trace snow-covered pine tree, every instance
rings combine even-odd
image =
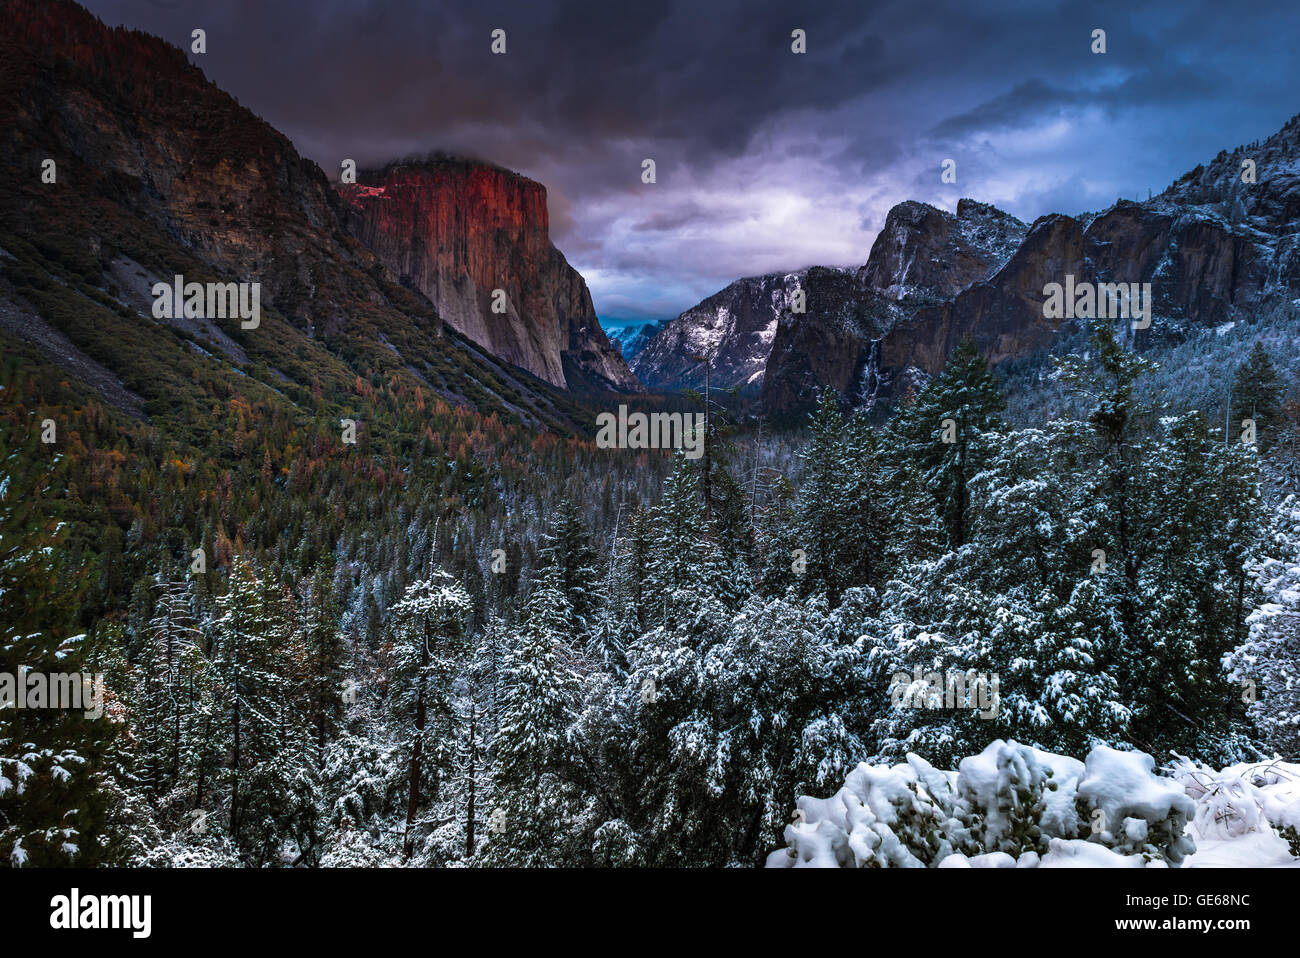
[[[1242,690],[1241,697],[1249,702],[1248,710],[1269,750],[1293,761],[1300,756],[1300,497],[1290,495],[1279,504],[1260,556],[1251,560],[1248,570],[1257,583],[1263,598],[1247,617],[1249,632],[1245,641],[1225,659],[1233,682]]]
[[[620,693],[629,714],[609,709],[604,741],[597,754],[613,782],[603,782],[601,811],[617,811],[604,823],[637,848],[637,863],[655,866],[718,866],[752,864],[762,859],[794,812],[789,797],[809,781],[835,782],[863,756],[865,748],[842,718],[861,693],[862,645],[846,646],[825,627],[825,602],[820,596],[801,601],[751,598],[738,612],[729,616],[716,600],[705,594],[693,596],[693,614],[678,627],[657,629],[642,637],[631,652],[632,667]],[[583,745],[596,735],[594,728],[584,728]]]
[[[1245,562],[1256,549],[1260,511],[1258,459],[1253,449],[1239,442],[1225,445],[1213,439],[1204,416],[1196,412],[1163,419],[1151,440],[1146,443],[1137,476],[1139,487],[1147,492],[1135,525],[1138,550],[1137,623],[1122,651],[1119,674],[1125,697],[1134,707],[1132,734],[1140,741],[1155,743],[1223,765],[1237,759],[1246,745],[1242,732],[1246,723],[1240,688],[1232,686],[1222,661],[1245,637],[1245,619],[1253,600]]]
[[[832,606],[836,604],[845,582],[846,570],[841,560],[840,537],[844,534],[848,510],[844,497],[846,476],[852,468],[843,439],[844,426],[838,393],[828,388],[823,393],[811,419],[809,443],[803,454],[804,472],[796,503],[796,541],[805,554],[806,569],[799,581],[800,590],[804,595],[823,594]]]
[[[340,626],[340,615],[332,587],[333,572],[328,566],[322,564],[317,567],[309,579],[304,580],[302,590],[300,634],[307,656],[307,670],[310,689],[308,710],[319,763],[329,741],[337,734],[342,718],[344,705],[343,684],[346,672],[346,646]]]
[[[929,498],[929,512],[937,519],[948,549],[960,548],[968,539],[969,481],[980,469],[986,457],[981,436],[998,427],[1005,402],[1000,385],[969,335],[950,354],[942,372],[928,384],[913,404],[900,411],[890,429],[893,434],[887,446],[919,478],[919,486]],[[893,512],[904,516],[910,509],[900,507]],[[909,484],[903,481],[901,488],[906,491]]]
[[[1280,415],[1286,387],[1281,379],[1263,342],[1257,340],[1250,355],[1236,370],[1230,392],[1230,419],[1235,429],[1246,418],[1255,420],[1257,440],[1261,447],[1267,447],[1278,431],[1281,421]]]
[[[674,458],[674,469],[665,483],[661,502],[653,511],[654,534],[648,567],[647,584],[651,600],[649,620],[650,624],[673,620],[679,613],[679,592],[704,592],[715,595],[728,590],[727,568],[713,542],[709,539],[707,526],[702,515],[698,487],[698,473],[680,451]]]
[[[588,617],[594,609],[600,572],[597,567],[597,554],[591,542],[591,535],[574,500],[566,495],[560,500],[548,531],[543,534],[539,554],[543,565],[555,570],[557,585],[564,594],[576,626],[584,629]]]
[[[410,584],[390,611],[394,663],[391,681],[391,712],[408,773],[403,859],[409,859],[415,849],[416,815],[423,797],[437,798],[442,777],[451,763],[453,731],[457,721],[453,684],[471,649],[463,628],[471,610],[471,598],[451,575],[439,569],[425,579]]]
[[[1156,420],[1157,405],[1144,394],[1143,376],[1155,367],[1120,344],[1107,322],[1093,324],[1092,359],[1072,355],[1061,362],[1064,378],[1091,409],[1078,475],[1068,510],[1067,549],[1079,579],[1094,574],[1106,601],[1086,605],[1118,618],[1113,627],[1108,621],[1080,624],[1086,630],[1114,631],[1116,637],[1097,648],[1097,666],[1117,679],[1121,702],[1132,711],[1128,734],[1132,742],[1153,752],[1173,748],[1203,759],[1225,759],[1240,753],[1241,706],[1223,671],[1222,658],[1240,638],[1246,607],[1244,561],[1256,538],[1252,516],[1258,510],[1258,475],[1254,452],[1241,444],[1212,443],[1206,419],[1197,412]]]
[[[225,710],[217,668],[213,660],[196,645],[182,650],[180,658],[180,671],[185,684],[178,694],[183,703],[181,710],[180,759],[179,785],[187,797],[187,812],[211,813],[219,799],[217,792],[228,734],[228,714]]]
[[[795,562],[795,550],[803,547],[799,545],[798,515],[795,511],[796,492],[789,479],[781,474],[772,480],[772,493],[761,513],[756,530],[757,571],[763,594],[771,596],[782,595],[789,589],[798,585],[806,571],[806,566],[801,573],[799,563]]]
[[[750,496],[729,468],[727,458],[731,450],[725,446],[719,446],[712,457],[713,469],[710,491],[712,510],[712,538],[716,542],[723,561],[729,565],[748,568],[753,559],[754,545],[754,533],[750,519]]]
[[[566,639],[571,613],[554,568],[541,576],[529,598],[522,626],[506,657],[507,683],[496,737],[493,781],[496,803],[489,816],[490,830],[481,859],[484,864],[533,867],[575,862],[568,838],[573,822],[583,803],[571,786],[557,775],[566,762],[566,733],[574,717],[580,690],[580,679],[575,667],[575,652]]]
[[[187,583],[168,581],[159,576],[155,584],[159,591],[153,614],[147,625],[133,672],[132,718],[138,737],[137,755],[140,772],[155,802],[177,785],[181,772],[182,729],[185,721],[187,679],[182,667],[191,657],[184,654],[202,640],[202,634],[192,610],[192,597]]]
[[[865,414],[857,414],[846,423],[844,442],[845,470],[841,480],[841,496],[845,513],[837,550],[837,561],[843,566],[843,581],[850,587],[874,586],[879,583],[883,572],[883,555],[891,518],[887,512],[875,434]]]
[[[288,689],[276,662],[278,652],[288,640],[288,627],[281,611],[274,606],[275,594],[260,580],[248,559],[238,556],[232,561],[226,593],[216,598],[216,615],[211,624],[212,657],[218,679],[217,705],[223,715],[219,726],[226,734],[227,760],[218,781],[228,792],[227,810],[230,836],[237,846],[242,844],[243,804],[252,793],[251,781],[260,765],[280,758],[282,745],[280,709]]]
[[[645,626],[650,612],[650,605],[647,582],[650,566],[653,528],[651,510],[639,506],[631,513],[626,533],[621,539],[622,547],[616,556],[616,590],[626,605],[622,617],[631,624],[633,631],[638,632]]]

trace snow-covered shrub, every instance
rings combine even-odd
[[[1195,803],[1194,830],[1202,839],[1230,840],[1257,833],[1274,834],[1287,842],[1291,856],[1300,857],[1300,766],[1279,760],[1236,765],[1217,772],[1181,757],[1173,768],[1174,776]]]
[[[1124,752],[1098,745],[1087,757],[1085,775],[1078,782],[1076,803],[1081,815],[1093,831],[1095,840],[1123,854],[1164,859],[1180,865],[1185,857],[1195,851],[1195,843],[1185,833],[1188,820],[1194,814],[1195,805],[1176,780],[1154,776],[1154,758],[1143,752]]]
[[[466,851],[464,830],[458,820],[453,819],[436,825],[428,834],[413,861],[417,860],[422,867],[442,868],[462,858]]]
[[[915,772],[907,765],[873,767],[861,764],[848,774],[845,786],[831,799],[798,798],[798,813],[803,823],[787,827],[785,836],[790,843],[790,864],[849,867],[924,867],[935,862],[934,850],[943,848],[945,841],[937,808],[927,795],[917,790]],[[810,840],[792,840],[792,834]],[[773,861],[774,853],[767,864],[785,864]]]
[[[1027,852],[1044,852],[1051,835],[1044,833],[1043,826],[1051,793],[1059,791],[1053,764],[1042,762],[1037,751],[1029,747],[999,740],[978,755],[962,759],[959,765],[958,790],[973,819],[972,834],[978,844],[987,852],[1002,852],[1014,856]],[[1055,807],[1049,821],[1049,828],[1073,825],[1062,820]],[[1066,837],[1074,837],[1072,829]]]
[[[622,819],[615,819],[602,823],[594,832],[592,853],[594,860],[603,867],[635,866],[638,862],[639,850],[636,835],[632,828]]]
[[[767,867],[1020,867],[1077,865],[1180,864],[1195,846],[1183,830],[1195,806],[1180,782],[1156,776],[1151,756],[1095,747],[1084,762],[999,739],[978,754],[961,760],[957,772],[937,770],[915,755],[895,766],[859,764],[832,798],[799,797],[797,821],[785,828],[786,847],[770,853]],[[1093,828],[1099,819],[1111,827]]]
[[[345,823],[326,839],[320,861],[320,867],[327,868],[395,867],[400,864],[399,848],[390,850],[380,845],[371,831],[355,828],[349,823]]]
[[[322,773],[322,792],[329,811],[328,821],[333,825],[363,827],[395,803],[394,793],[398,789],[405,770],[391,747],[345,732],[326,748]]]

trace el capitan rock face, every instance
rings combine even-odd
[[[522,176],[488,164],[451,157],[436,157],[425,161],[393,164],[380,171],[359,173],[358,183],[335,186],[348,206],[348,228],[403,282],[427,296],[447,324],[499,357],[561,387],[638,391],[640,386],[617,349],[611,346],[600,326],[585,282],[550,242],[545,187]],[[493,311],[495,289],[505,291],[505,313]]]

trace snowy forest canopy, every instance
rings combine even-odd
[[[808,838],[799,795],[873,794],[908,803],[909,835],[881,864],[1034,850],[1049,834],[1090,839],[1109,849],[1179,861],[1192,849],[1180,830],[1200,814],[1193,800],[1160,803],[1141,833],[1089,829],[1090,806],[1062,813],[1044,768],[1074,770],[1072,799],[1089,796],[1083,766],[1151,776],[1118,755],[1177,756],[1189,783],[1201,768],[1300,756],[1300,516],[1294,462],[1300,431],[1293,376],[1257,348],[1233,373],[1234,408],[1251,408],[1259,428],[1250,443],[1200,411],[1169,408],[1150,387],[1156,370],[1098,325],[1086,350],[1062,360],[1057,382],[1079,414],[1018,428],[1008,422],[1003,386],[969,342],[886,422],[851,414],[827,391],[803,435],[758,436],[716,415],[703,458],[670,460],[515,434],[496,421],[437,406],[444,428],[429,431],[408,462],[376,454],[362,472],[295,433],[269,447],[235,430],[234,470],[197,468],[146,435],[151,468],[133,470],[93,403],[79,408],[74,444],[52,456],[36,442],[34,388],[10,365],[5,376],[0,673],[26,668],[103,673],[109,703],[104,721],[65,711],[8,710],[0,727],[0,859],[14,865],[756,866],[785,851],[812,861],[841,854]],[[932,689],[931,676],[997,679],[989,709],[965,708]],[[976,755],[992,770],[966,795],[950,770]],[[203,572],[192,571],[187,527],[213,544]],[[997,817],[1002,787],[1038,816]],[[859,763],[900,771],[867,785]],[[297,456],[280,469],[271,448]],[[1282,835],[1290,812],[1269,819]]]

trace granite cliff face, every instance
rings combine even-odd
[[[1271,294],[1293,295],[1298,291],[1294,233],[1275,235],[1233,224],[1211,207],[1177,205],[1162,198],[1143,203],[1122,201],[1100,215],[1086,220],[1054,214],[1039,219],[1009,261],[989,279],[974,283],[943,304],[919,310],[883,335],[879,345],[879,367],[883,381],[909,368],[934,375],[963,336],[970,335],[993,364],[1051,345],[1063,321],[1043,317],[1044,286],[1073,275],[1075,283],[1150,283],[1153,302],[1152,328],[1134,333],[1139,346],[1155,337],[1176,338],[1196,327],[1221,324],[1236,310],[1260,306]]]
[[[956,215],[916,201],[893,207],[865,265],[855,270],[821,267],[739,280],[668,323],[632,361],[633,369],[650,388],[673,389],[704,382],[695,355],[714,352],[713,379],[719,385],[760,389],[763,408],[782,414],[815,402],[821,387],[829,385],[860,402],[873,395],[878,385],[873,373],[874,342],[919,310],[942,304],[972,282],[985,278],[1012,254],[1027,229],[1019,220],[988,205],[962,199]],[[804,292],[804,312],[792,309],[796,289]]]
[[[451,157],[437,157],[422,161],[393,164],[380,171],[359,173],[357,183],[336,186],[348,207],[347,226],[392,272],[397,279],[427,296],[447,324],[494,354],[556,386],[637,391],[641,387],[599,325],[585,281],[550,242],[545,187],[518,174],[483,163]]]
[[[1268,139],[1224,153],[1180,178],[1160,195],[1142,203],[1121,200],[1102,213],[1078,217],[1050,214],[1028,226],[990,206],[962,199],[955,215],[912,201],[894,207],[858,276],[859,289],[814,304],[810,278],[808,314],[781,317],[763,378],[763,404],[768,413],[789,413],[806,409],[828,385],[858,405],[896,398],[907,384],[918,384],[941,370],[951,350],[968,334],[993,364],[1051,347],[1066,321],[1044,317],[1044,287],[1073,275],[1075,283],[1151,283],[1151,328],[1128,332],[1139,349],[1149,342],[1181,339],[1196,329],[1221,324],[1241,312],[1300,297],[1300,120],[1298,116]],[[1255,182],[1242,174],[1253,162]]]
[[[1024,223],[992,206],[962,198],[955,214],[911,200],[892,207],[859,275],[867,287],[885,297],[897,301],[926,298],[948,299],[969,285],[987,277],[991,271],[1008,259],[1023,239],[1027,229]]]
[[[892,331],[915,324],[930,328],[923,319],[961,290],[993,273],[1009,258],[1025,236],[1025,224],[992,206],[962,199],[955,214],[919,202],[905,202],[892,208],[865,264],[851,278],[839,270],[809,269],[808,309],[804,315],[786,314],[779,325],[763,381],[762,404],[766,410],[780,415],[811,407],[824,387],[831,386],[855,405],[872,401],[893,379],[882,379],[880,344]]]

